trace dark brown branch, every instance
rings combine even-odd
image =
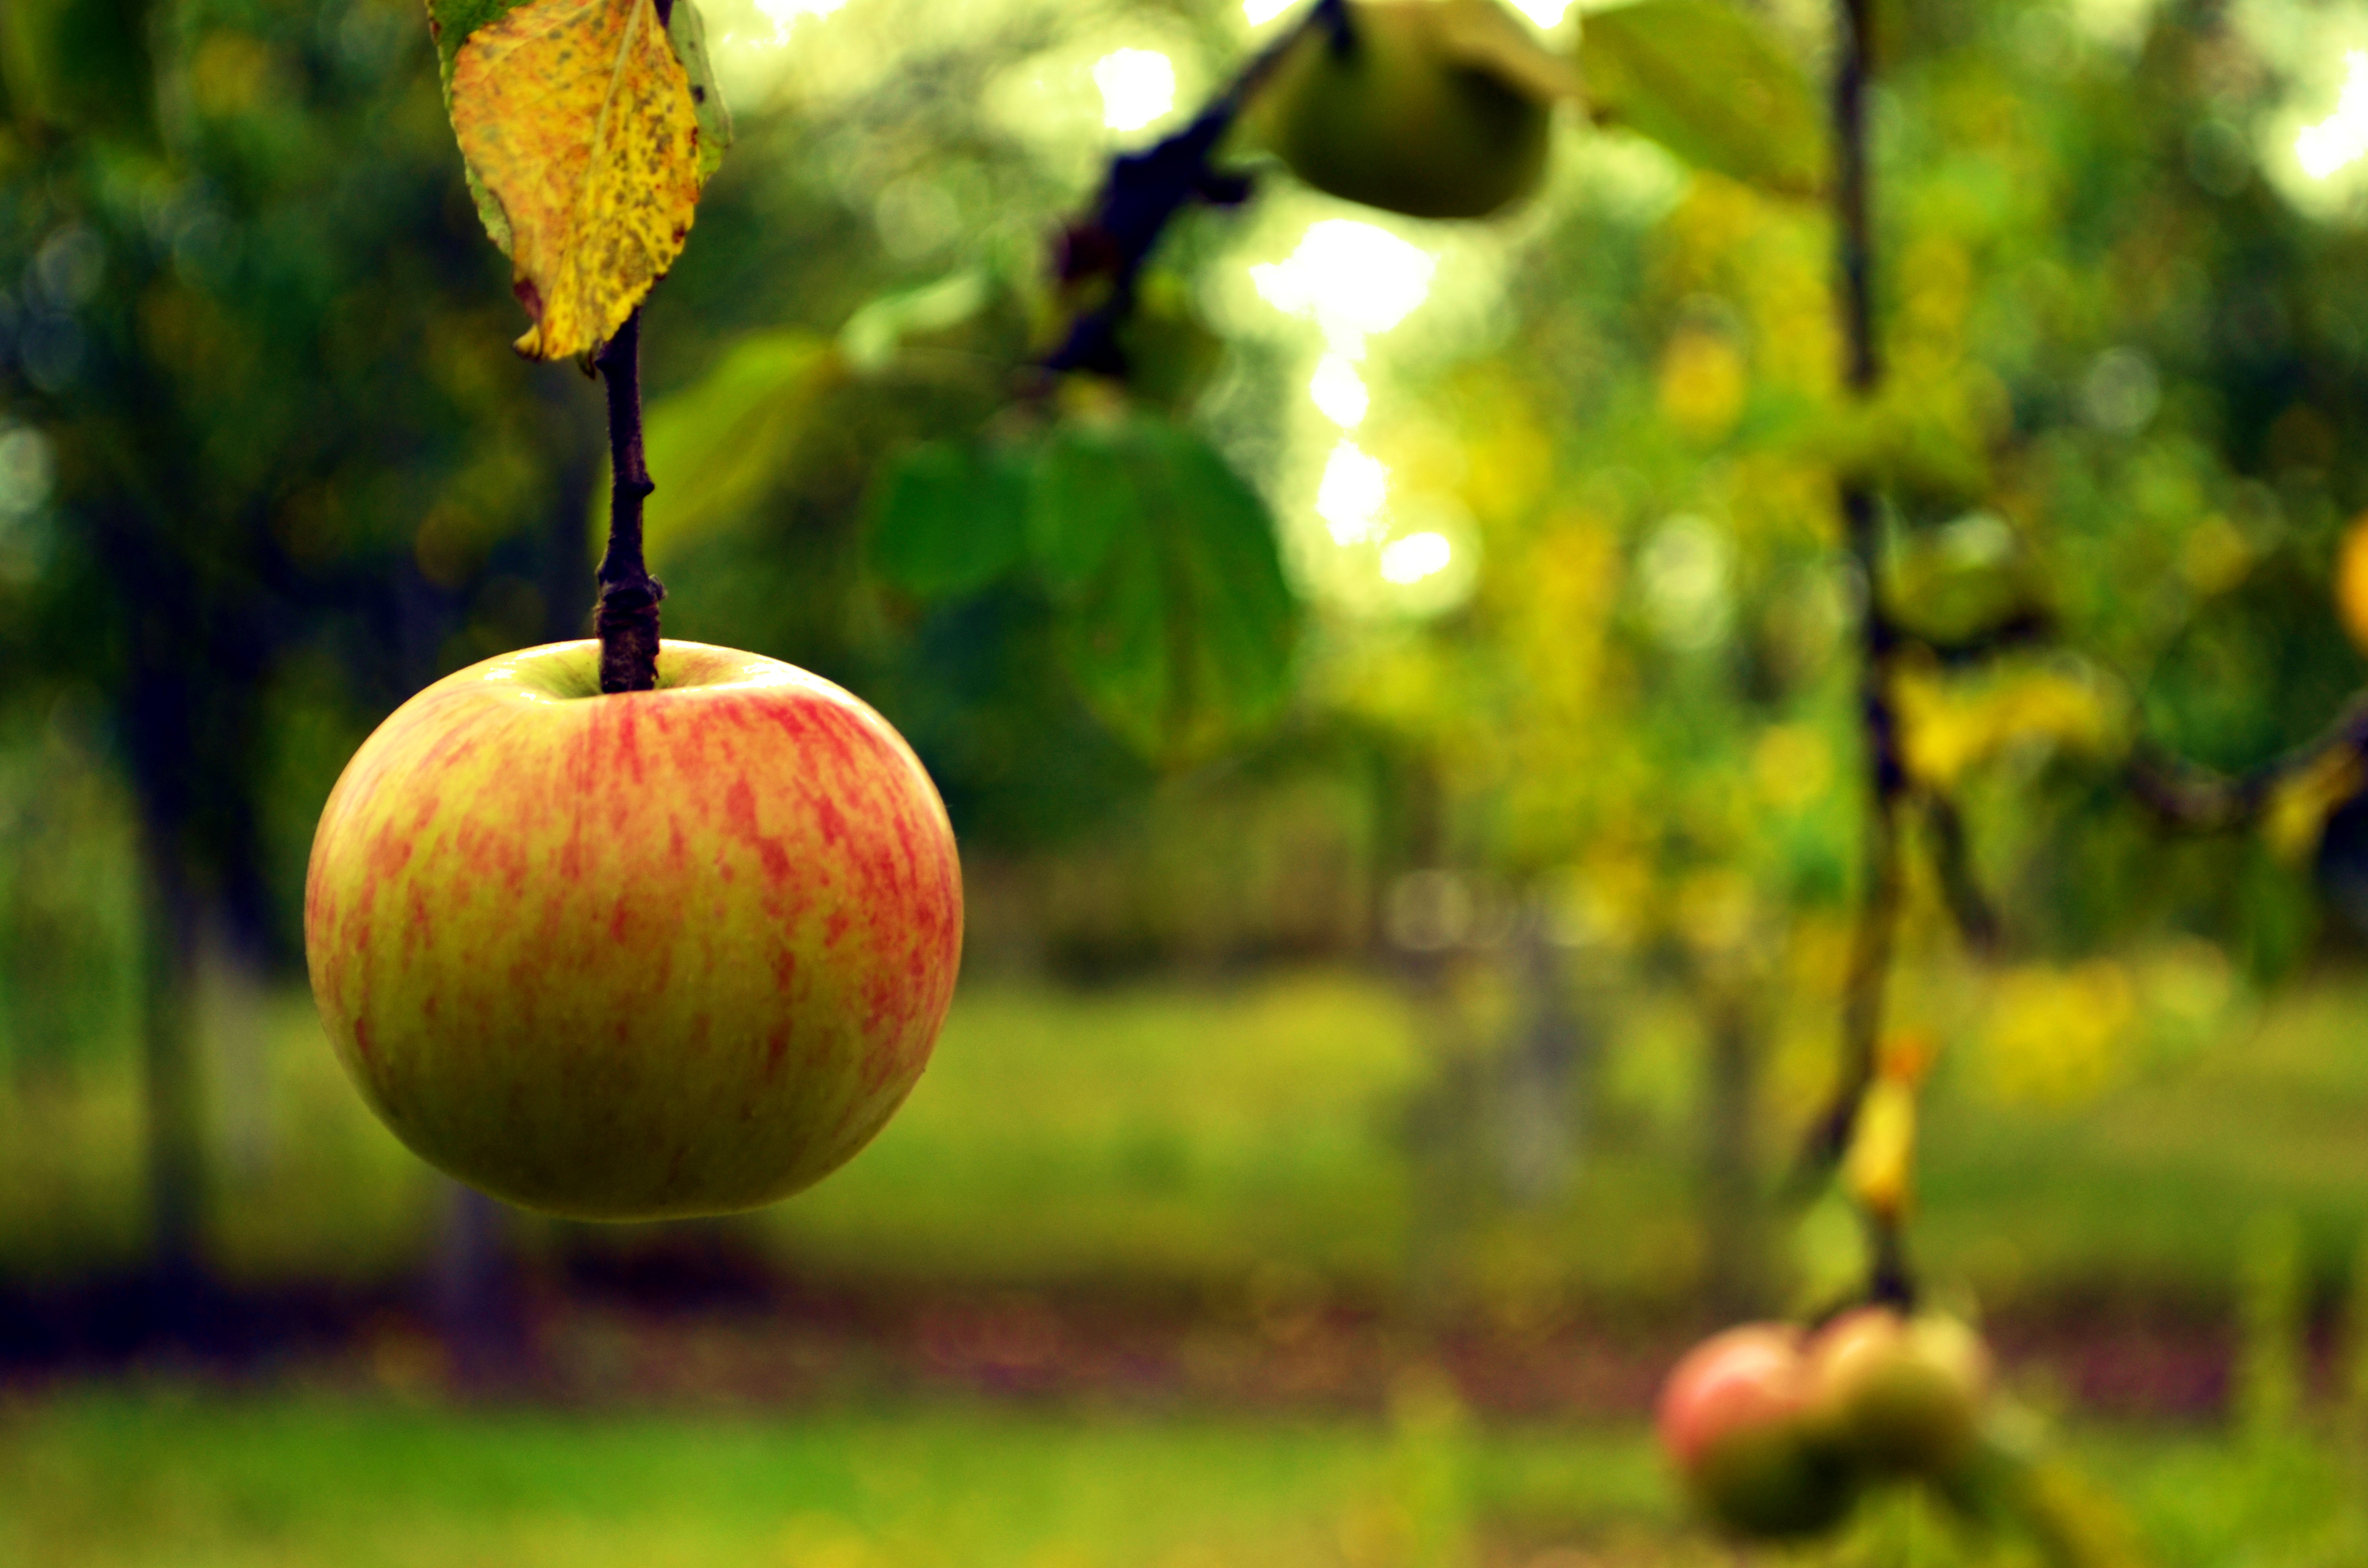
[[[1821,1165],[1830,1165],[1845,1150],[1863,1096],[1877,1070],[1886,979],[1900,895],[1899,813],[1907,785],[1891,690],[1891,660],[1898,641],[1881,592],[1881,524],[1876,495],[1863,481],[1850,480],[1840,494],[1847,546],[1862,587],[1860,706],[1870,811],[1866,840],[1864,881],[1845,992],[1842,1020],[1842,1074],[1832,1105],[1816,1132],[1811,1155]],[[1873,245],[1870,213],[1865,98],[1871,59],[1872,0],[1840,0],[1840,51],[1833,88],[1838,302],[1843,318],[1846,386],[1856,400],[1871,400],[1882,380],[1873,303]]]
[[[1944,668],[1961,668],[1984,664],[1998,655],[2020,649],[2052,645],[2056,642],[2058,627],[2053,616],[2044,609],[2026,608],[1979,630],[1953,637],[1919,631],[1893,619],[1890,624],[1893,641],[1900,648],[1922,653]]]
[[[2002,943],[2002,927],[1998,915],[1975,878],[1964,818],[1953,799],[1934,790],[1924,794],[1926,823],[1933,843],[1933,858],[1942,896],[1969,949],[1985,957],[1996,954]]]
[[[600,642],[600,688],[605,694],[655,689],[664,585],[649,574],[643,554],[643,507],[653,489],[644,457],[639,373],[640,310],[636,310],[595,360],[606,385],[612,476],[610,521],[607,549],[597,574],[599,590],[594,625]]]
[[[1839,496],[1848,550],[1862,588],[1860,703],[1869,806],[1864,877],[1842,1005],[1839,1081],[1827,1108],[1812,1128],[1803,1175],[1822,1176],[1842,1159],[1879,1067],[1887,976],[1893,955],[1902,888],[1900,818],[1908,789],[1891,686],[1893,657],[1905,640],[1887,614],[1881,588],[1881,520],[1876,494],[1863,479],[1846,479]],[[1839,0],[1839,50],[1832,97],[1838,301],[1845,335],[1844,384],[1856,401],[1872,400],[1883,378],[1873,305],[1873,263],[1866,97],[1873,59],[1873,0]],[[1911,1302],[1915,1292],[1896,1223],[1870,1214],[1874,1265],[1869,1285],[1870,1298],[1896,1304]]]
[[[1872,396],[1881,380],[1881,364],[1873,324],[1873,256],[1865,93],[1873,67],[1873,0],[1839,0],[1840,53],[1832,93],[1836,164],[1834,195],[1838,229],[1839,285],[1846,338],[1846,380],[1850,390],[1861,399]]]
[[[2255,822],[2268,808],[2280,786],[2323,765],[2341,752],[2368,761],[2368,697],[2357,698],[2329,732],[2250,772],[2232,778],[2215,774],[2143,745],[2125,776],[2131,792],[2170,825],[2198,831],[2220,831]]]
[[[1346,47],[1351,23],[1345,0],[1319,1],[1250,61],[1188,126],[1144,151],[1115,157],[1091,212],[1068,224],[1057,238],[1053,270],[1061,288],[1075,294],[1099,290],[1099,298],[1075,318],[1059,346],[1040,361],[1043,371],[1084,371],[1122,378],[1128,369],[1117,335],[1133,310],[1140,274],[1167,225],[1192,202],[1236,206],[1252,193],[1248,176],[1213,167],[1211,161],[1251,97],[1304,35],[1318,28],[1328,30],[1335,47]]]

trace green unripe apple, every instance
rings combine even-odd
[[[1495,0],[1351,0],[1346,29],[1312,26],[1287,51],[1247,112],[1249,130],[1307,184],[1338,197],[1415,217],[1466,219],[1488,216],[1537,188],[1545,167],[1553,102],[1573,89],[1567,67],[1536,43]]]
[[[1858,1473],[1818,1419],[1800,1334],[1785,1324],[1756,1324],[1732,1328],[1697,1346],[1675,1368],[1664,1386],[1658,1408],[1659,1440],[1698,1506],[1721,1528],[1735,1535],[1761,1540],[1791,1539],[1824,1533],[1845,1518],[1858,1495]]]
[[[1870,1308],[1845,1314],[1822,1330],[1809,1350],[1818,1415],[1857,1462],[1879,1475],[1935,1477],[1964,1461],[1977,1441],[1981,1405],[1989,1377],[1989,1357],[1978,1335],[1958,1319],[1937,1313],[1905,1319],[1884,1308]]]

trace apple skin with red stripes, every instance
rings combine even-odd
[[[1813,1384],[1801,1333],[1786,1324],[1759,1323],[1737,1325],[1702,1341],[1679,1360],[1664,1383],[1656,1415],[1659,1442],[1698,1506],[1725,1532],[1749,1540],[1789,1540],[1820,1534],[1834,1528],[1848,1516],[1858,1495],[1858,1475],[1821,1427],[1815,1410]]]
[[[662,644],[655,691],[599,695],[597,642],[518,651],[449,676],[405,702],[359,749],[330,795],[313,844],[304,906],[308,967],[323,1022],[337,1056],[372,1108],[414,1153],[457,1177],[522,1206],[576,1218],[634,1221],[756,1208],[809,1186],[850,1158],[883,1127],[925,1069],[952,994],[962,939],[962,888],[955,842],[941,800],[911,749],[874,710],[831,683],[773,659],[685,642]]]

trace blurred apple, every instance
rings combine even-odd
[[[1799,1331],[1780,1324],[1751,1324],[1726,1330],[1692,1348],[1671,1371],[1659,1400],[1657,1427],[1660,1442],[1697,1502],[1716,1523],[1735,1534],[1759,1539],[1782,1539],[1820,1533],[1840,1523],[1855,1501],[1858,1479],[1847,1458],[1833,1446],[1816,1420],[1810,1373]]]
[[[1418,218],[1474,218],[1488,215],[1536,189],[1545,167],[1554,101],[1576,90],[1569,64],[1545,50],[1497,0],[1350,0],[1345,28],[1314,25],[1296,40],[1255,97],[1247,115],[1249,130],[1310,186],[1348,199]]]
[[[831,683],[771,659],[679,641],[663,644],[655,691],[599,695],[595,642],[514,652],[448,676],[408,700],[362,744],[333,790],[315,835],[306,888],[305,940],[313,991],[335,1051],[368,1101],[401,1140],[428,1162],[499,1197],[559,1215],[616,1220],[714,1213],[760,1205],[806,1187],[855,1154],[883,1125],[923,1072],[952,994],[962,932],[957,850],[942,804],[916,756],[879,714]]]
[[[1818,1410],[1856,1460],[1876,1474],[1933,1476],[1943,1473],[1971,1452],[1977,1440],[1981,1404],[1989,1379],[1989,1356],[1979,1336],[1960,1320],[1937,1312],[1905,1318],[1886,1308],[1869,1307],[1841,1315],[1820,1331],[1808,1350]]]

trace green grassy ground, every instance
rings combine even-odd
[[[1641,1430],[1543,1426],[1488,1432],[1415,1399],[1394,1423],[1304,1423],[951,1407],[757,1418],[546,1412],[467,1413],[320,1394],[237,1395],[152,1388],[74,1391],[0,1407],[0,1562],[42,1568],[1733,1568],[1738,1562],[1822,1568],[2000,1568],[2033,1562],[2024,1542],[1967,1538],[1933,1505],[1894,1493],[1867,1506],[1845,1539],[1811,1549],[1740,1556],[1690,1527]],[[2368,1551],[2355,1477],[2346,1463],[2305,1445],[2240,1447],[2202,1433],[2084,1433],[2069,1448],[2087,1474],[2123,1500],[2138,1562],[2168,1568],[2344,1568]]]
[[[746,1223],[745,1235],[809,1272],[951,1284],[1231,1287],[1274,1267],[1384,1299],[1419,1275],[1465,1292],[1663,1310],[1692,1300],[1702,1262],[1691,1162],[1700,1142],[1691,1078],[1702,1052],[1682,1009],[1665,1001],[1633,1008],[1591,1081],[1575,1181],[1544,1207],[1440,1213],[1437,1176],[1410,1155],[1407,1130],[1439,1077],[1439,1063],[1401,994],[1374,975],[1327,971],[1216,986],[1162,983],[1085,993],[984,983],[964,989],[928,1075],[873,1148],[818,1188]],[[2339,1283],[2368,1227],[2368,1054],[2356,1050],[2368,980],[2335,976],[2294,986],[2259,1008],[2240,1008],[2192,1050],[2135,1061],[2098,1096],[2054,1109],[2000,1105],[1982,1092],[1977,1061],[1949,1056],[1929,1101],[1918,1252],[1938,1276],[1966,1280],[1990,1303],[2115,1290],[2225,1306],[2248,1221],[2271,1211],[2299,1216],[2316,1273]],[[215,1052],[216,1256],[233,1278],[397,1278],[418,1267],[435,1225],[437,1192],[427,1174],[377,1127],[336,1071],[300,993],[268,1000],[266,1060],[243,1069]],[[126,1057],[102,1057],[48,1085],[0,1087],[0,1278],[56,1278],[136,1258],[141,1238],[137,1086]],[[1823,1082],[1828,1033],[1820,1017],[1769,1075],[1777,1109]],[[528,1246],[599,1244],[599,1234],[526,1225]],[[1768,1125],[1765,1155],[1776,1155],[1782,1113]],[[239,1100],[229,1092],[243,1072],[258,1088]]]

